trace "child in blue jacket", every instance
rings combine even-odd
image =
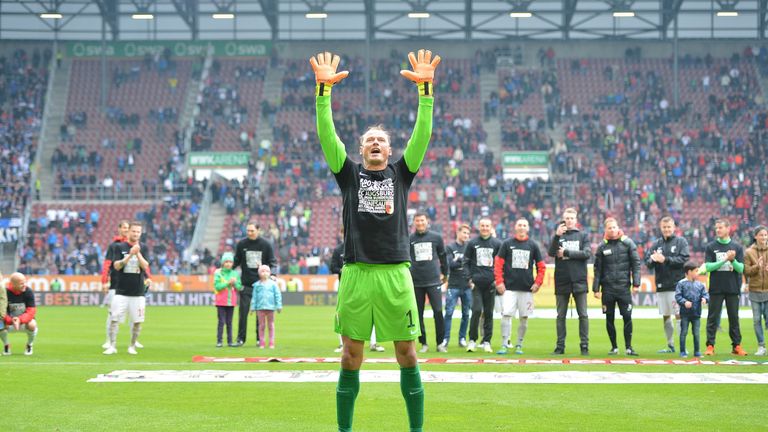
[[[680,356],[684,358],[688,356],[685,346],[689,324],[691,324],[694,343],[694,357],[701,357],[700,346],[700,320],[702,312],[702,305],[709,302],[709,296],[703,283],[697,280],[698,273],[698,266],[693,261],[687,261],[683,267],[685,274],[685,279],[680,280],[676,285],[675,298],[676,302],[680,305],[681,328],[680,339]]]
[[[269,333],[269,349],[275,349],[275,330],[274,323],[275,311],[280,313],[282,309],[282,298],[280,290],[275,281],[269,278],[271,274],[269,266],[265,265],[261,265],[258,270],[259,280],[253,284],[253,294],[250,308],[251,314],[257,312],[259,340],[259,348],[265,348],[264,330],[268,325]]]

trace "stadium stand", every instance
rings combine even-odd
[[[410,201],[413,208],[422,208],[433,216],[434,224],[449,239],[458,220],[474,222],[481,216],[492,216],[499,236],[505,236],[516,217],[528,217],[537,241],[548,243],[560,213],[566,205],[576,205],[584,216],[583,224],[597,242],[601,232],[600,222],[609,215],[617,217],[642,247],[655,239],[657,220],[665,213],[673,214],[697,253],[712,236],[713,218],[722,214],[732,219],[735,235],[744,237],[746,228],[763,213],[757,194],[766,177],[735,154],[745,149],[759,161],[764,149],[765,114],[757,73],[762,60],[756,56],[750,58],[686,59],[681,69],[684,82],[689,84],[681,93],[682,111],[671,110],[672,71],[670,59],[644,59],[634,53],[622,59],[557,60],[552,49],[541,53],[541,69],[526,67],[494,67],[499,76],[498,107],[484,107],[473,90],[455,97],[447,86],[440,98],[447,103],[436,110],[433,144]],[[291,262],[331,246],[337,235],[340,200],[322,159],[307,149],[315,145],[312,100],[302,90],[310,78],[300,60],[281,60],[287,71],[284,81],[285,103],[277,108],[275,155],[270,167],[268,202],[289,203],[288,212],[304,203],[313,203],[308,241],[302,236],[285,237],[295,245],[280,248],[284,259]],[[378,61],[372,87],[373,113],[364,117],[359,111],[361,82],[349,82],[335,91],[334,107],[338,132],[351,152],[361,125],[381,123],[393,126],[393,137],[406,138],[409,126],[406,101],[407,88],[389,83],[400,66],[396,57]],[[573,181],[573,195],[553,196],[553,180],[535,179],[504,181],[497,158],[488,151],[479,113],[503,117],[504,150],[551,150],[553,172],[558,180]],[[465,62],[448,63],[443,81],[449,87],[451,70],[455,68],[476,80],[477,74]],[[704,74],[712,74],[709,89],[694,85]],[[280,216],[265,218],[276,227],[288,226]],[[562,135],[561,142],[552,142],[549,125]],[[314,197],[306,197],[310,177],[315,189]],[[242,230],[228,239],[225,248],[242,235]],[[732,188],[719,188],[715,178],[720,178]],[[299,258],[284,253],[298,247]],[[343,59],[352,68],[360,59]],[[375,107],[386,107],[390,112],[377,111]],[[479,58],[494,57],[480,51]]]
[[[446,59],[439,72],[432,145],[409,201],[412,211],[422,209],[432,216],[434,228],[450,239],[458,221],[474,223],[482,216],[491,216],[501,238],[518,216],[532,220],[532,237],[546,245],[564,206],[578,206],[583,226],[597,243],[604,217],[613,215],[642,248],[654,240],[658,218],[671,213],[698,255],[713,235],[713,219],[722,215],[731,219],[735,235],[743,240],[749,227],[765,218],[768,202],[763,191],[768,180],[761,163],[768,155],[768,116],[760,80],[768,71],[768,53],[751,49],[721,58],[687,56],[680,61],[680,109],[673,108],[671,59],[646,57],[632,49],[623,58],[558,58],[553,48],[539,51],[538,65],[525,64],[518,50],[492,48],[476,52],[477,66],[469,59]],[[316,143],[312,95],[305,91],[312,78],[304,59],[279,59],[282,72],[282,100],[268,101],[262,98],[267,59],[232,60],[216,58],[200,98],[192,146],[226,151],[254,149],[254,158],[244,179],[211,182],[214,205],[224,206],[227,214],[218,250],[194,250],[190,264],[178,260],[194,229],[194,210],[201,201],[171,201],[128,208],[89,207],[80,204],[35,206],[33,216],[39,220],[48,209],[71,210],[79,216],[67,244],[77,244],[75,256],[87,256],[89,245],[76,236],[93,230],[97,244],[112,235],[114,223],[107,222],[113,213],[150,214],[153,206],[161,213],[173,208],[191,216],[168,226],[158,220],[154,241],[170,244],[159,266],[165,272],[206,271],[220,253],[244,236],[245,222],[258,222],[264,236],[275,242],[284,272],[321,273],[338,238],[341,203],[337,188]],[[113,184],[146,181],[162,186],[171,178],[171,190],[188,183],[179,171],[184,152],[180,132],[170,133],[176,144],[163,147],[161,134],[181,107],[180,91],[172,92],[169,77],[175,76],[181,89],[195,70],[196,60],[174,59],[162,70],[152,61],[109,60],[109,69],[113,70],[109,117],[98,116],[97,62],[76,60],[72,86],[83,91],[70,93],[67,127],[61,129],[64,144],[57,166],[63,188],[68,182],[104,184],[101,175],[112,174]],[[376,59],[371,78],[370,112],[365,113],[365,78],[356,73],[333,93],[337,132],[354,156],[358,134],[368,125],[381,123],[391,130],[396,158],[408,137],[415,113],[408,84],[398,78],[404,53],[393,52],[386,58]],[[482,123],[497,116],[502,132],[501,150],[550,150],[551,179],[506,180]],[[40,251],[53,232],[64,243],[60,225],[49,221],[47,226],[37,227],[21,255],[37,271],[53,271],[52,260]],[[498,85],[484,106],[478,79],[483,71],[496,74]],[[267,118],[274,139],[265,146],[254,142],[260,118]],[[163,101],[139,105],[133,95],[164,95]],[[99,228],[79,221],[94,209],[99,212]],[[345,57],[341,68],[361,69],[363,58]],[[88,271],[88,265],[64,266],[66,272]],[[202,196],[203,184],[189,182],[188,186]],[[307,257],[320,257],[320,266],[307,266]],[[133,171],[128,166],[128,149],[134,152]],[[158,174],[157,160],[168,160]],[[135,127],[130,114],[140,115]],[[139,137],[141,154],[132,140]],[[497,65],[498,57],[512,59]]]
[[[171,148],[168,144],[176,128],[186,89],[197,60],[172,58],[168,51],[161,56],[130,60],[110,59],[106,64],[111,78],[105,109],[102,114],[100,99],[101,64],[98,60],[84,59],[73,59],[66,123],[61,125],[61,145],[53,159],[60,199],[83,199],[88,186],[91,190],[104,188],[104,181],[112,185],[109,189],[134,191],[138,195],[152,186],[156,173],[163,166],[156,161],[167,161],[171,156]]]
[[[201,115],[196,119],[192,150],[237,151],[249,150],[258,124],[262,86],[266,73],[266,59],[244,60],[218,59],[213,61],[211,71],[198,103]]]

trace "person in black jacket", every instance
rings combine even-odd
[[[254,223],[248,223],[246,227],[247,238],[240,240],[236,245],[233,268],[241,267],[241,278],[243,289],[240,293],[238,313],[239,317],[238,328],[237,345],[241,346],[246,342],[249,311],[253,290],[253,284],[259,280],[258,269],[262,264],[269,265],[272,279],[276,279],[277,267],[277,261],[274,255],[272,245],[266,240],[260,237],[260,227]],[[258,322],[256,332],[258,342]]]
[[[445,247],[442,237],[438,234],[428,230],[429,222],[427,215],[423,213],[417,213],[414,218],[414,224],[415,232],[411,234],[409,240],[410,244],[411,264],[410,270],[413,281],[419,316],[421,331],[419,338],[422,347],[419,352],[424,353],[429,349],[427,342],[426,331],[423,317],[425,305],[425,297],[429,297],[429,302],[432,308],[435,325],[437,352],[447,352],[446,346],[442,344],[444,336],[444,319],[442,309],[442,299],[441,286],[445,280],[445,276],[448,272]]]
[[[588,290],[587,273],[587,262],[591,256],[591,247],[588,235],[577,228],[577,211],[573,208],[568,208],[564,210],[563,221],[559,224],[548,251],[549,255],[555,259],[555,290],[557,315],[556,324],[557,338],[556,347],[552,354],[559,355],[564,354],[566,331],[566,316],[570,296],[573,296],[579,318],[579,332],[581,355],[588,355],[588,340],[589,328],[587,310],[587,294]]]
[[[661,233],[661,237],[649,248],[645,262],[647,267],[654,272],[658,306],[660,314],[663,318],[667,347],[658,351],[660,353],[675,353],[674,338],[679,332],[674,329],[680,318],[679,304],[675,301],[675,288],[678,282],[685,277],[683,266],[690,259],[688,242],[685,238],[675,235],[675,220],[667,216],[661,219],[659,223]],[[673,314],[676,320],[672,319]]]
[[[472,313],[467,351],[474,352],[477,342],[480,318],[482,313],[484,317],[483,324],[483,336],[482,345],[484,352],[493,353],[490,343],[493,331],[493,316],[496,290],[494,284],[494,260],[501,245],[501,241],[492,236],[493,231],[491,219],[484,218],[479,221],[479,236],[469,241],[466,247],[464,259],[469,272],[470,284],[473,290]]]
[[[463,348],[467,347],[466,337],[472,304],[472,291],[469,285],[469,275],[464,264],[464,258],[466,245],[469,239],[470,229],[469,225],[462,224],[457,229],[455,242],[447,246],[446,251],[446,255],[449,266],[448,282],[444,320],[445,333],[443,343],[446,348],[450,339],[451,327],[453,314],[457,301],[461,300],[461,318],[459,330],[459,346]]]
[[[617,304],[624,323],[624,335],[626,355],[637,356],[631,343],[633,329],[632,316],[632,299],[629,289],[631,285],[633,294],[638,292],[641,283],[640,274],[640,260],[635,243],[622,232],[615,218],[607,218],[604,223],[605,231],[605,239],[598,247],[595,254],[593,291],[596,298],[602,299],[602,309],[606,317],[606,328],[612,347],[609,355],[618,354],[616,330],[614,323],[615,309]]]

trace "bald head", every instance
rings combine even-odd
[[[23,288],[26,284],[26,279],[25,275],[19,272],[15,272],[10,275],[10,282],[13,289],[18,292],[23,290]]]

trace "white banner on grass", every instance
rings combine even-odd
[[[768,384],[768,373],[645,373],[621,372],[556,371],[513,373],[478,372],[474,373],[421,371],[422,382],[440,383],[512,384],[517,383],[540,384]],[[119,370],[99,375],[87,382],[274,382],[313,382],[334,383],[338,381],[338,371],[312,371],[308,370],[278,371],[172,370]],[[360,381],[374,383],[396,383],[400,381],[400,372],[396,370],[363,370],[360,374]]]

